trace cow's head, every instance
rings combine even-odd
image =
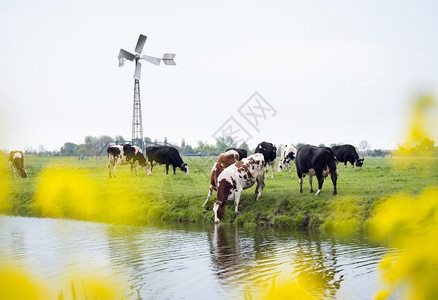
[[[182,174],[189,174],[188,165],[185,163],[183,163],[180,167],[179,165],[179,169],[184,173]]]
[[[281,172],[289,166],[293,165],[293,164],[295,161],[295,153],[291,152],[282,160],[280,160],[278,167],[278,172]]]
[[[215,219],[214,222],[219,224],[225,214],[226,202],[222,202],[218,200],[217,200],[214,205],[213,210],[215,215]]]
[[[21,177],[22,178],[26,178],[28,177],[27,170],[24,168],[20,169],[18,169],[18,172]]]
[[[151,167],[151,163],[149,162],[145,162],[142,167],[144,171],[147,174],[145,175],[150,175],[152,174],[151,169],[152,169]]]
[[[363,165],[364,157],[363,159],[359,159],[356,161],[356,165],[357,167],[361,167]]]

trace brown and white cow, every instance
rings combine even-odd
[[[234,199],[235,207],[235,213],[238,213],[238,207],[240,198],[242,191],[251,187],[257,182],[257,185],[255,191],[257,201],[260,197],[264,187],[264,175],[265,163],[263,154],[259,153],[256,153],[233,164],[226,168],[218,177],[217,200],[213,208],[215,216],[215,223],[219,223],[225,213],[225,209],[228,201]]]
[[[107,151],[108,157],[108,165],[109,177],[112,177],[111,171],[113,171],[115,177],[117,178],[116,168],[119,165],[131,164],[131,175],[132,177],[134,170],[136,175],[138,175],[136,167],[138,165],[142,166],[143,169],[147,175],[151,175],[150,164],[146,160],[140,148],[136,146],[132,146],[128,144],[123,145],[116,145],[108,147]]]
[[[204,207],[211,197],[213,192],[213,190],[217,191],[218,182],[218,178],[221,173],[225,169],[229,166],[239,161],[240,156],[238,152],[235,150],[229,150],[224,153],[220,154],[217,160],[213,166],[211,171],[209,192],[206,200],[202,206],[203,207]]]
[[[22,152],[20,151],[11,151],[8,159],[11,169],[12,176],[17,177],[18,175],[22,178],[27,178],[28,176],[27,171],[24,167],[24,156]]]

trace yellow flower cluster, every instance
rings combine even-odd
[[[382,259],[379,267],[383,279],[388,286],[387,290],[379,293],[377,298],[384,299],[391,294],[400,293],[408,299],[438,299],[438,189],[425,190],[421,195],[414,197],[407,195],[396,195],[391,197],[377,206],[369,223],[371,236],[380,241],[386,242],[393,250]]]

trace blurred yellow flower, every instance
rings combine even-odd
[[[43,300],[48,299],[48,291],[39,283],[32,279],[32,276],[21,270],[15,267],[7,266],[0,266],[0,299],[17,300],[29,299],[36,300]]]
[[[377,240],[386,242],[393,250],[382,258],[379,267],[383,279],[388,285],[388,294],[397,290],[403,290],[407,299],[438,299],[438,189],[429,189],[414,197],[407,195],[396,195],[389,198],[378,205],[374,211],[369,223],[371,236]],[[382,298],[383,291],[376,296]]]
[[[42,171],[39,177],[36,191],[34,207],[38,214],[45,217],[68,218],[72,218],[84,220],[93,220],[96,216],[98,210],[96,199],[98,192],[95,186],[88,175],[83,171],[72,169],[65,169],[50,167]]]

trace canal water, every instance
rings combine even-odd
[[[380,276],[377,269],[379,261],[389,249],[360,237],[345,239],[336,239],[313,234],[263,228],[238,228],[231,226],[180,224],[145,226],[127,226],[57,219],[0,216],[0,260],[26,270],[37,280],[56,289],[60,281],[68,281],[72,270],[82,276],[102,276],[123,281],[129,299],[241,299],[255,295],[259,289],[268,288],[274,278],[294,278],[305,271],[321,279],[321,289],[317,292],[325,299],[372,299],[382,287]]]

